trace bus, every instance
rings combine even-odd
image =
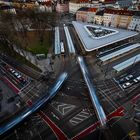
[[[65,52],[63,40],[62,42],[61,40],[60,45],[61,54],[64,55]]]
[[[39,60],[45,59],[46,58],[45,54],[36,54],[36,58]]]

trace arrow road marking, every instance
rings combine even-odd
[[[75,105],[67,104],[59,102],[53,102],[53,104],[52,104],[55,109],[62,115],[64,116],[65,115],[71,111],[76,107]]]

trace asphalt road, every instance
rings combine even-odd
[[[67,44],[62,25],[60,30],[61,36],[61,40],[63,40],[65,45],[65,56],[60,56],[61,66],[59,70],[61,74],[61,72],[66,71],[69,73],[69,77],[67,81],[61,89],[56,97],[48,104],[44,106],[41,110],[48,117],[63,131],[68,138],[72,138],[83,130],[87,129],[90,126],[96,123],[97,121],[93,106],[92,106],[87,87],[84,81],[79,67],[77,64],[75,57],[70,55],[67,48]],[[98,79],[98,73],[95,73],[92,78],[96,85],[97,93],[105,111],[107,115],[117,109],[128,100],[132,99],[131,95],[126,96],[124,92],[120,89],[118,85],[116,85],[112,79]],[[35,117],[38,115],[33,115],[26,121],[21,125],[14,130],[8,135],[3,140],[10,139],[15,136],[17,140],[20,139],[36,139],[34,138],[43,139],[56,139],[56,137],[52,131],[48,126],[46,122],[45,122],[39,117]],[[86,61],[91,73],[93,73],[95,69],[94,70],[95,65],[90,63],[95,57],[87,57]],[[74,44],[78,47],[81,45],[78,42],[77,38],[74,38],[73,29],[69,28],[71,33]],[[35,84],[34,82],[33,85],[30,85],[29,88],[33,87],[32,92],[28,92],[28,88],[24,91],[29,93],[26,97],[30,99],[32,94],[36,91],[34,86]],[[134,94],[133,97],[137,95],[140,89],[137,89]],[[39,87],[39,92],[43,87],[42,81],[40,81],[41,87]],[[114,129],[113,128],[112,133],[119,129],[118,127]],[[95,125],[95,130],[99,127]],[[78,52],[81,51],[77,49],[77,54]],[[97,133],[97,131],[94,132]],[[44,84],[45,86],[45,81]]]

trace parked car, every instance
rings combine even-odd
[[[133,75],[129,74],[131,75],[128,75],[124,78],[127,80],[129,80],[133,78]]]
[[[15,73],[15,70],[12,70],[11,73]]]
[[[133,84],[129,82],[125,82],[127,83],[122,84],[122,87],[125,89],[131,86]]]
[[[119,78],[119,83],[121,84],[125,82],[127,80],[125,78],[121,78],[120,80]]]
[[[20,74],[16,72],[14,74],[16,77]]]
[[[133,79],[134,84],[135,83],[136,83],[140,82],[136,79]]]
[[[140,81],[140,77],[139,75],[136,79],[139,81]]]
[[[19,73],[19,75],[17,75],[17,78],[20,79],[22,77]]]
[[[119,80],[120,85],[121,84],[127,81],[128,81],[133,78],[133,75],[129,74],[131,75],[127,75],[127,76],[120,79]]]

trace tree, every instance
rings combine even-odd
[[[9,49],[10,52],[13,52],[13,43],[14,43],[16,39],[15,37],[17,34],[14,27],[14,15],[13,15],[9,13],[1,13],[0,21],[1,19],[0,26],[0,32],[1,42],[8,47],[5,48]]]

